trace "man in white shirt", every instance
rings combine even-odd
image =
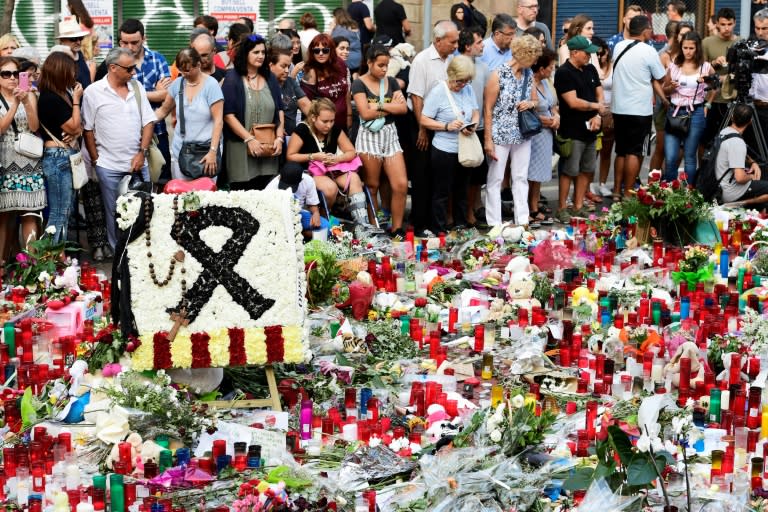
[[[433,44],[416,55],[410,67],[408,92],[412,105],[412,112],[417,122],[421,119],[424,100],[433,87],[447,79],[447,67],[451,57],[458,47],[459,31],[452,21],[442,21],[437,23],[433,29]],[[417,150],[410,165],[408,166],[411,183],[411,223],[418,234],[431,235],[423,231],[430,222],[430,202],[429,167],[430,136],[426,128],[418,124],[415,145]]]
[[[82,101],[85,144],[90,157],[96,168],[104,203],[108,240],[113,250],[116,244],[115,215],[118,185],[126,174],[140,172],[146,182],[150,180],[146,160],[153,133],[155,115],[148,101],[144,87],[132,78],[136,72],[136,59],[132,51],[126,48],[114,48],[106,57],[107,75],[87,88]],[[135,94],[139,94],[138,101]]]
[[[654,92],[666,102],[666,97],[661,88],[661,81],[665,75],[665,70],[655,49],[646,43],[652,35],[650,21],[644,14],[632,18],[629,24],[629,38],[617,44],[614,51],[613,86],[611,104],[611,110],[613,114],[616,150],[614,195],[629,195],[640,172],[644,153],[644,146],[650,134],[652,126]]]

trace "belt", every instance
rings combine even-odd
[[[758,100],[754,100],[754,105],[759,108],[768,108],[768,101]]]

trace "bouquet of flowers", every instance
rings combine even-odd
[[[694,288],[698,282],[711,282],[713,279],[713,267],[709,261],[713,251],[708,247],[700,245],[696,245],[688,248],[684,253],[684,257],[679,263],[679,271],[670,273],[675,283],[685,280],[690,288]]]
[[[655,170],[649,173],[648,183],[637,190],[635,197],[626,199],[620,203],[614,203],[612,209],[616,209],[622,218],[628,219],[633,217],[640,223],[651,221],[662,221],[671,225],[680,221],[694,223],[703,218],[709,218],[710,212],[708,205],[704,198],[693,186],[688,183],[686,174],[682,173],[679,178],[670,182],[661,182],[661,171]]]

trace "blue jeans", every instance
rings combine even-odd
[[[69,218],[72,211],[73,199],[73,190],[72,175],[69,155],[77,153],[77,149],[45,148],[42,159],[42,166],[44,174],[49,213],[47,226],[53,226],[57,229],[53,237],[54,242],[66,241]]]
[[[321,216],[320,219],[320,227],[316,228],[312,228],[310,223],[312,214],[309,210],[303,209],[300,212],[301,216],[302,228],[304,230],[326,230],[329,228],[329,224],[328,220]]]
[[[706,120],[703,105],[699,105],[692,112],[689,130],[685,139],[665,131],[664,149],[665,153],[666,169],[664,175],[664,181],[670,181],[677,179],[679,162],[678,158],[680,145],[683,144],[684,158],[684,168],[689,183],[693,182],[697,168],[697,158],[698,146],[702,136],[706,128]],[[683,112],[682,106],[678,114]],[[670,106],[670,109],[677,108]]]
[[[116,246],[116,202],[118,195],[117,190],[120,182],[128,173],[121,171],[111,170],[97,165],[95,168],[99,181],[104,206],[105,220],[109,245],[114,250]],[[145,181],[149,181],[149,171],[146,165],[142,169],[142,175]]]

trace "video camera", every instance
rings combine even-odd
[[[755,61],[756,58],[765,54],[768,49],[768,41],[753,39],[748,39],[736,43],[727,51],[726,58],[728,65],[728,74],[732,77],[731,81],[737,93],[737,101],[746,99],[749,95],[749,91],[752,84],[752,74],[756,72],[761,73],[768,72],[768,61],[761,60]]]

